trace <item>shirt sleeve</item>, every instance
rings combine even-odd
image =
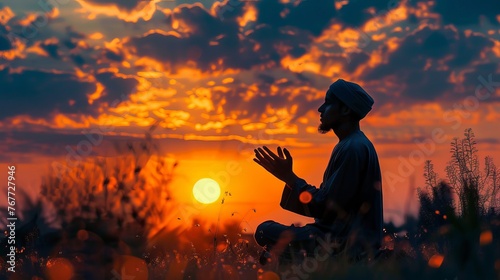
[[[285,185],[282,195],[280,205],[282,208],[298,214],[310,217],[315,217],[304,204],[300,200],[300,194],[305,191],[309,192],[312,195],[318,193],[319,189],[313,186],[308,184],[304,179],[298,179],[293,186]]]
[[[281,207],[292,212],[309,217],[334,219],[346,209],[355,202],[357,192],[360,186],[361,181],[361,177],[364,171],[363,164],[367,159],[362,149],[348,149],[340,154],[333,173],[327,180],[322,182],[319,189],[306,183],[303,179],[299,180],[292,186],[285,185],[280,203]],[[303,195],[302,202],[300,198],[302,192],[307,192],[311,195]]]

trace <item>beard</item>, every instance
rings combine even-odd
[[[326,124],[322,123],[320,123],[318,127],[318,132],[322,134],[325,134],[328,133],[331,129],[332,131],[332,127]]]

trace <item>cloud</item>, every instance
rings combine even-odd
[[[229,2],[213,4],[214,14],[206,10],[200,5],[182,5],[173,10],[168,16],[168,20],[179,32],[152,32],[141,37],[133,37],[127,45],[133,49],[138,57],[150,57],[164,64],[166,69],[175,72],[177,67],[189,63],[203,72],[209,72],[222,69],[250,69],[258,66],[269,67],[280,65],[280,61],[286,56],[299,57],[306,53],[315,36],[319,36],[330,23],[335,14],[335,8],[331,1],[320,0],[316,1],[302,1],[296,6],[289,4],[283,4],[275,0],[258,2],[255,4],[259,11],[255,21],[248,23],[243,36],[240,24],[240,18],[244,13],[246,4],[234,5]],[[309,17],[312,13],[316,14],[315,20],[311,21]]]
[[[110,60],[114,61],[119,62],[123,61],[125,57],[123,53],[117,53],[110,50],[105,50],[104,53],[104,57],[105,57]]]
[[[350,73],[353,73],[360,66],[369,61],[370,57],[366,52],[354,52],[349,55],[349,61],[346,61],[344,68],[344,70]]]
[[[282,115],[278,117],[275,121],[283,121],[292,122],[308,113],[311,110],[316,110],[324,97],[322,94],[320,98],[311,98],[311,91],[315,96],[318,91],[314,88],[306,86],[303,81],[299,81],[282,78],[278,79],[280,73],[269,71],[255,74],[256,83],[247,85],[242,83],[238,84],[233,84],[229,90],[220,88],[212,88],[212,103],[217,107],[221,107],[223,112],[227,115],[231,115],[236,114],[240,120],[246,119],[255,122],[270,122],[265,119],[274,116],[278,116],[277,111],[284,110]]]
[[[464,74],[464,84],[474,86],[474,88],[471,88],[471,93],[474,92],[476,86],[481,84],[479,77],[483,77],[486,81],[491,73],[492,76],[492,81],[496,82],[500,81],[500,71],[499,73],[500,68],[498,62],[488,62],[486,63],[479,64],[475,66],[474,71],[468,72]]]
[[[121,100],[121,95],[128,96],[136,92],[136,88],[139,82],[134,78],[125,77],[117,75],[111,72],[104,72],[96,75],[96,79],[105,86],[104,95],[106,95],[98,100],[110,103],[116,100]]]
[[[48,118],[53,117],[55,113],[70,114],[80,114],[96,116],[98,111],[99,103],[106,102],[108,104],[115,100],[123,100],[122,96],[127,97],[136,92],[136,88],[138,83],[136,79],[109,72],[104,72],[96,75],[95,79],[104,86],[103,94],[97,98],[97,102],[90,104],[88,97],[97,91],[96,83],[88,80],[83,80],[76,75],[71,73],[62,73],[53,71],[31,70],[13,71],[11,68],[7,67],[0,71],[0,84],[2,84],[1,98],[5,101],[0,104],[0,120],[19,115],[28,115],[37,118]]]
[[[11,50],[13,47],[11,43],[9,37],[8,39],[9,30],[6,26],[6,25],[12,16],[13,17],[12,11],[7,7],[5,8],[0,8],[0,52],[3,51]]]
[[[71,54],[70,57],[71,59],[76,65],[81,67],[82,66],[86,63],[86,61],[84,57],[78,54]]]
[[[395,7],[391,6],[398,3],[397,1],[387,0],[363,1],[357,0],[353,0],[355,1],[350,1],[345,5],[342,6],[338,12],[337,18],[342,22],[344,27],[359,27],[363,25],[374,16],[369,13],[369,8],[373,8],[376,13],[383,13],[380,11],[389,10]]]
[[[461,95],[454,92],[458,85],[450,79],[452,74],[460,69],[482,59],[481,54],[486,51],[490,51],[494,44],[492,40],[479,33],[468,33],[449,26],[442,28],[433,28],[426,26],[413,32],[400,40],[397,48],[391,51],[385,46],[380,47],[385,61],[364,72],[361,78],[370,81],[379,81],[390,80],[400,85],[391,93],[385,93],[397,98],[392,100],[385,100],[394,104],[413,102],[426,102],[447,99],[451,100],[459,98]]]
[[[69,145],[75,145],[79,142],[86,139],[82,134],[74,133],[76,134],[71,134],[48,132],[15,131],[8,132],[1,132],[0,135],[4,141],[9,143],[8,151],[3,152],[16,153],[21,153],[43,155],[48,155],[59,156],[65,154],[64,146]]]
[[[80,32],[76,30],[71,26],[66,26],[65,31],[66,35],[71,39],[86,39],[88,36],[84,33]]]
[[[25,70],[21,72],[11,72],[9,66],[0,71],[0,84],[2,84],[2,89],[1,94],[3,101],[0,106],[0,119],[23,114],[27,114],[36,117],[45,118],[57,111],[63,113],[73,114],[74,113],[87,113],[91,111],[86,95],[95,90],[95,85],[91,83],[79,81],[77,77],[71,74],[65,74],[34,70]]]
[[[318,36],[330,25],[331,21],[337,14],[337,12],[333,1],[326,0],[302,1],[291,1],[287,4],[281,3],[277,0],[269,0],[267,1],[261,1],[257,2],[256,6],[258,10],[258,16],[255,25],[265,24],[278,30],[284,27],[292,27],[310,32],[314,36]],[[311,15],[314,15],[314,20],[312,20]],[[299,3],[296,5],[293,3]]]
[[[145,2],[142,0],[85,0],[85,2],[99,6],[107,6],[111,5],[119,7],[119,8],[127,11],[131,11],[138,6],[141,2]]]
[[[83,8],[85,10],[94,15],[93,18],[97,14],[101,14],[106,16],[115,17],[128,22],[137,22],[141,19],[146,20],[150,20],[153,16],[156,10],[156,4],[159,0],[76,0]]]
[[[59,59],[60,57],[58,52],[59,46],[57,43],[46,43],[48,44],[43,43],[42,45],[41,43],[41,48],[51,57],[55,59]]]
[[[477,1],[477,2],[465,0],[458,0],[454,1],[450,0],[444,0],[440,1],[434,1],[435,4],[432,9],[441,15],[444,24],[452,24],[462,26],[480,24],[482,16],[494,25],[499,25],[498,15],[500,14],[500,5],[498,5],[498,1],[492,0]]]
[[[456,67],[463,67],[472,63],[480,58],[482,52],[486,50],[490,51],[494,44],[493,40],[480,33],[472,33],[470,34],[466,31],[458,33],[459,39],[454,42],[453,51],[456,57],[449,62],[449,66],[453,68]]]
[[[81,156],[82,159],[89,155],[100,155],[98,156],[110,155],[116,152],[113,148],[115,143],[124,146],[127,142],[139,143],[145,139],[139,134],[135,137],[103,134],[97,135],[95,130],[65,130],[53,131],[49,130],[43,131],[19,131],[13,130],[8,132],[0,132],[0,136],[7,145],[3,145],[0,149],[0,162],[7,162],[12,160],[11,156],[13,155],[21,161],[31,161],[34,155],[39,156],[59,157],[64,156],[72,161],[76,160],[75,156]],[[86,150],[87,144],[81,144],[86,142],[91,144],[91,150]],[[80,146],[84,145],[83,149],[84,153],[79,152]],[[22,155],[28,155],[28,157],[19,157]],[[62,165],[66,162],[60,162]]]
[[[176,32],[162,33],[154,32],[141,37],[137,37],[131,38],[127,46],[132,47],[138,57],[146,57],[153,58],[166,66],[163,67],[172,72],[176,72],[178,66],[185,66],[188,62],[203,72],[211,71],[213,67],[222,68],[248,68],[252,65],[259,63],[259,59],[255,54],[251,54],[251,48],[240,53],[240,42],[238,38],[238,27],[236,23],[223,24],[220,20],[209,13],[202,7],[198,5],[185,5],[176,9],[169,20],[177,22],[184,28],[186,33],[182,35]]]
[[[0,51],[6,51],[12,49],[12,45],[10,41],[7,37],[7,36],[0,34]]]

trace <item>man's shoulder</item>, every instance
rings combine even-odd
[[[347,159],[352,159],[356,158],[361,161],[364,161],[372,157],[377,154],[376,150],[371,142],[365,135],[361,136],[353,137],[342,146],[338,151],[338,159],[342,161],[342,160]]]
[[[360,131],[361,132],[357,133],[347,141],[345,147],[346,151],[354,152],[357,151],[365,151],[369,150],[374,149],[374,147],[371,141],[367,138],[365,134]]]

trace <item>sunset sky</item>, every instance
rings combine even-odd
[[[254,148],[262,145],[287,147],[294,158],[294,173],[318,187],[331,152],[338,140],[333,133],[318,134],[319,115],[317,111],[330,84],[340,78],[360,84],[375,100],[374,108],[361,123],[361,128],[376,146],[382,168],[385,219],[399,222],[406,210],[414,213],[418,206],[415,189],[424,185],[423,168],[425,159],[433,160],[437,171],[444,179],[451,138],[462,137],[466,127],[474,129],[482,165],[484,156],[491,155],[500,166],[499,121],[500,117],[500,5],[494,0],[399,1],[267,0],[246,1],[70,0],[34,1],[3,0],[0,5],[0,180],[6,181],[7,165],[16,165],[18,187],[29,189],[35,194],[42,175],[55,162],[64,162],[83,140],[102,134],[102,142],[92,146],[93,154],[106,156],[110,142],[143,137],[145,131],[157,120],[161,121],[154,134],[163,151],[180,161],[171,187],[177,200],[188,205],[193,199],[191,189],[198,179],[206,177],[219,181],[223,191],[231,192],[222,208],[220,201],[199,210],[211,221],[228,218],[236,212],[248,223],[249,231],[264,220],[273,219],[286,223],[312,221],[280,209],[279,204],[283,184],[252,161]]]

